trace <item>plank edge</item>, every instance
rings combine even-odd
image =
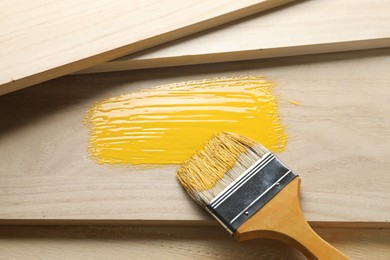
[[[373,49],[386,48],[390,47],[390,37],[385,38],[363,39],[359,40],[313,44],[294,46],[287,46],[275,48],[268,48],[248,50],[236,52],[225,52],[209,54],[190,55],[184,56],[169,57],[146,59],[112,60],[91,68],[75,72],[74,74],[86,74],[110,72],[132,70],[158,68],[214,63],[228,62],[235,61],[254,60],[272,58],[287,57],[305,55],[345,52]]]
[[[11,225],[65,225],[118,225],[141,226],[216,226],[220,225],[217,221],[211,220],[127,220],[105,219],[107,220],[99,219],[0,219],[0,226]],[[317,228],[370,228],[375,229],[390,228],[390,221],[377,222],[343,221],[309,221],[310,226]]]

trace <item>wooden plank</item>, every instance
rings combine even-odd
[[[0,6],[2,13],[0,27],[0,94],[6,93],[73,72],[150,47],[218,25],[291,1],[284,0],[202,1],[193,0],[189,1],[174,0],[170,1],[157,1],[151,0],[145,1],[75,0],[63,2],[57,1],[39,0],[41,1],[1,1]]]
[[[246,60],[307,54],[335,52],[375,48],[390,47],[390,2],[383,0],[368,1],[332,0],[325,0],[321,1],[308,1],[298,2],[266,14],[262,14],[202,33],[156,47],[93,67],[77,73],[89,73],[147,68],[209,63],[242,60]]]
[[[279,84],[273,91],[279,98],[280,117],[288,138],[286,149],[279,157],[302,177],[302,205],[305,216],[313,226],[334,226],[389,227],[390,214],[389,188],[390,176],[387,171],[390,167],[390,120],[388,113],[390,106],[390,94],[388,90],[390,59],[390,49],[338,54],[304,56],[258,61],[229,63],[120,73],[70,76],[44,83],[36,87],[0,97],[0,161],[0,223],[24,224],[95,223],[130,223],[140,221],[144,223],[186,223],[199,224],[211,222],[209,216],[189,198],[175,179],[176,166],[142,169],[97,165],[87,157],[87,130],[83,124],[84,113],[97,100],[157,85],[188,80],[238,75],[264,75]],[[289,99],[299,101],[300,107],[289,103]]]
[[[225,259],[289,259],[293,260],[306,259],[303,255],[286,245],[273,240],[261,240],[239,243],[230,237],[222,227],[159,227],[97,226],[9,226],[0,228],[0,249],[2,257],[6,259],[51,259],[55,258],[68,259],[130,259],[212,259],[216,258]],[[365,259],[380,260],[390,258],[390,248],[388,244],[390,237],[390,229],[335,229],[317,228],[316,231],[326,240],[344,253],[351,259]]]

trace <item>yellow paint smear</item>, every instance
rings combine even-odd
[[[291,100],[288,100],[288,102],[294,105],[298,106],[301,104],[297,101]]]
[[[89,151],[95,161],[102,164],[175,164],[180,163],[189,158],[196,150],[200,150],[212,136],[223,131],[234,132],[249,137],[262,144],[272,151],[279,152],[283,150],[286,142],[286,136],[278,118],[276,100],[270,91],[272,84],[260,76],[245,76],[247,77],[223,78],[186,82],[161,86],[115,97],[109,98],[92,106],[86,114],[86,124],[90,130]]]

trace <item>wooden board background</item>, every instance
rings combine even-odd
[[[284,58],[269,60],[220,64],[105,74],[69,76],[44,83],[36,87],[5,95],[0,97],[0,161],[0,222],[4,224],[97,223],[145,223],[194,223],[198,225],[209,222],[210,218],[186,195],[175,179],[175,166],[142,170],[123,167],[112,167],[96,164],[87,158],[87,131],[83,124],[84,113],[94,101],[108,97],[166,83],[233,75],[264,75],[278,83],[273,92],[279,97],[280,116],[288,137],[287,149],[278,156],[302,177],[302,206],[307,219],[315,226],[343,226],[388,227],[390,214],[389,186],[390,150],[390,97],[389,86],[390,49],[369,51]],[[289,104],[288,99],[300,102],[300,106]]]
[[[198,0],[184,1],[177,0],[163,1],[146,0],[138,1],[83,0],[61,1],[44,0],[36,1],[6,0],[0,2],[1,17],[0,28],[0,95],[50,79],[67,74],[150,47],[197,32],[218,25],[291,1],[292,0],[268,0],[218,1]]]
[[[178,259],[277,259],[302,260],[306,259],[302,254],[280,242],[269,240],[257,240],[238,244],[222,227],[159,227],[95,226],[14,226],[12,227],[0,227],[0,250],[3,258],[8,259],[73,259]],[[353,260],[381,260],[390,258],[390,248],[388,244],[390,237],[390,229],[357,229],[317,228],[316,232],[322,237]]]
[[[390,47],[390,2],[385,0],[363,0],[359,1],[347,0],[318,0],[316,1],[300,1],[260,14],[210,30],[162,45],[131,55],[120,58],[88,69],[78,73],[84,73],[125,70],[133,69],[208,63],[225,61],[246,60],[274,57],[364,49]]]

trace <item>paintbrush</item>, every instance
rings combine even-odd
[[[305,219],[301,211],[298,198],[300,179],[296,174],[265,148],[251,139],[232,133],[222,133],[213,137],[202,150],[197,152],[180,167],[177,172],[177,178],[192,198],[200,204],[224,226],[237,240],[241,241],[258,238],[266,238],[279,240],[294,246],[310,259],[349,259],[340,252],[318,236],[311,228]]]

